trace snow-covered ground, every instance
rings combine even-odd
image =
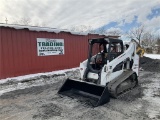
[[[24,80],[33,78],[43,75],[47,75],[47,76],[55,74],[65,74],[65,72],[70,71],[72,71],[77,69],[79,68],[74,68],[70,69],[67,69],[55,71],[42,73],[39,73],[26,75],[15,77],[14,77],[3,79],[0,80],[0,84],[6,83],[7,82],[11,80],[19,81],[23,81]]]
[[[154,59],[160,59],[160,54],[146,54],[145,52],[144,56]]]
[[[48,84],[50,84],[56,82],[61,79],[65,79],[70,76],[74,73],[74,71],[78,70],[78,68],[71,68],[73,69],[68,69],[55,71],[43,73],[32,74],[21,76],[9,78],[4,79],[0,80],[0,96],[4,94],[5,93],[12,91],[16,91],[14,90],[29,88],[35,86],[42,86]],[[52,80],[53,79],[55,80]]]
[[[91,120],[98,119],[108,119],[112,120],[117,119],[122,120],[126,119],[131,120],[143,120],[141,119],[149,120],[153,119],[155,120],[159,120],[160,118],[160,72],[147,71],[141,71],[139,78],[139,87],[136,88],[117,99],[111,99],[110,103],[104,105],[93,109],[84,105],[86,104],[75,99],[68,97],[63,97],[58,95],[57,92],[67,77],[76,77],[80,76],[79,70],[76,68],[72,68],[74,69],[69,69],[65,70],[34,74],[22,76],[0,80],[0,119],[4,119],[13,120],[22,119],[26,120],[31,119],[42,119],[47,117],[47,119],[55,119],[59,120],[78,119],[80,120],[85,119]],[[151,54],[145,54],[145,56],[156,59],[160,59],[159,55]]]
[[[160,80],[160,74],[158,73],[149,72],[147,73],[143,72],[145,73],[140,75],[141,79],[140,83],[141,81],[141,86],[143,89],[143,95],[142,99],[148,102],[148,106],[146,106],[145,111],[149,118],[154,119],[158,116],[159,116],[158,119],[159,118],[160,118],[160,116],[158,115],[160,115],[160,83],[159,78]],[[144,82],[145,81],[144,83],[143,81],[142,83],[143,80]]]

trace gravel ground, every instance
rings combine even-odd
[[[4,93],[0,97],[0,120],[98,120],[96,119],[103,120],[160,120],[160,72],[153,69],[154,73],[150,71],[152,70],[144,68],[149,64],[146,61],[143,65],[144,71],[140,71],[139,82],[139,86],[131,91],[126,93],[117,99],[111,99],[111,101],[105,105],[94,108],[90,105],[88,105],[85,101],[74,98],[74,99],[66,96],[62,96],[57,94],[57,92],[63,83],[66,78],[64,75],[60,76],[59,75],[49,76],[42,76],[34,81],[32,80],[24,81],[21,83],[7,83],[0,86],[1,90],[7,88],[7,86],[17,88],[16,90]],[[75,77],[79,76],[79,71],[77,70],[73,72],[66,72],[67,76]],[[27,87],[24,89],[18,89],[25,85],[26,86],[32,85],[32,87]],[[44,83],[35,87],[38,83]]]
[[[158,59],[152,59],[147,57],[143,57],[142,59],[141,57],[140,64],[141,62],[141,66],[145,71],[156,72],[160,72],[160,60]]]

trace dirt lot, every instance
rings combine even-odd
[[[1,89],[7,89],[8,86],[12,88],[17,88],[16,90],[4,93],[0,97],[0,120],[99,120],[97,119],[104,120],[149,120],[153,119],[156,120],[160,120],[160,72],[156,70],[153,72],[145,66],[146,62],[142,61],[143,63],[144,71],[140,71],[139,82],[139,86],[131,91],[126,93],[118,99],[113,99],[107,104],[94,108],[86,102],[82,100],[70,98],[71,97],[63,97],[57,94],[58,89],[60,88],[63,82],[66,78],[64,75],[60,76],[56,75],[52,76],[42,76],[37,80],[28,81],[24,81],[20,83],[11,83],[9,82],[5,84],[0,85]],[[69,76],[75,77],[79,75],[79,72],[77,71],[65,73]],[[32,86],[24,89],[21,89],[25,86]],[[38,85],[39,86],[33,86]]]

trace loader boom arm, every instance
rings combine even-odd
[[[110,71],[113,70],[113,68],[115,68],[116,65],[124,61],[129,58],[131,61],[131,57],[132,59],[135,55],[136,54],[140,56],[141,57],[143,57],[145,50],[140,46],[136,40],[132,39],[129,47],[126,51],[115,59],[109,63],[108,63],[107,67],[110,67],[111,68],[110,65],[111,67],[112,65],[112,69],[110,69],[109,68]]]
[[[127,68],[124,69],[131,69],[135,72],[136,72],[137,76],[139,73],[139,57],[142,57],[144,53],[144,49],[142,48],[141,47],[135,40],[131,40],[130,44],[127,50],[122,54],[116,58],[114,59],[110,62],[106,64],[102,70],[101,85],[105,85],[107,83],[111,81],[115,78],[122,74],[123,70],[120,70],[116,72],[113,71],[115,67],[119,65],[120,64],[124,65],[123,66],[123,68],[125,63],[127,64]],[[130,62],[133,61],[133,64]]]

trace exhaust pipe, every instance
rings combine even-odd
[[[58,94],[60,94],[72,97],[72,95],[77,94],[75,95],[79,95],[83,97],[90,98],[92,102],[91,102],[94,107],[96,107],[104,104],[110,101],[110,97],[109,94],[108,89],[105,85],[105,87],[99,85],[95,85],[95,84],[82,81],[74,79],[69,79],[68,77],[64,83],[60,89],[59,88]],[[94,99],[94,103],[93,101]]]

